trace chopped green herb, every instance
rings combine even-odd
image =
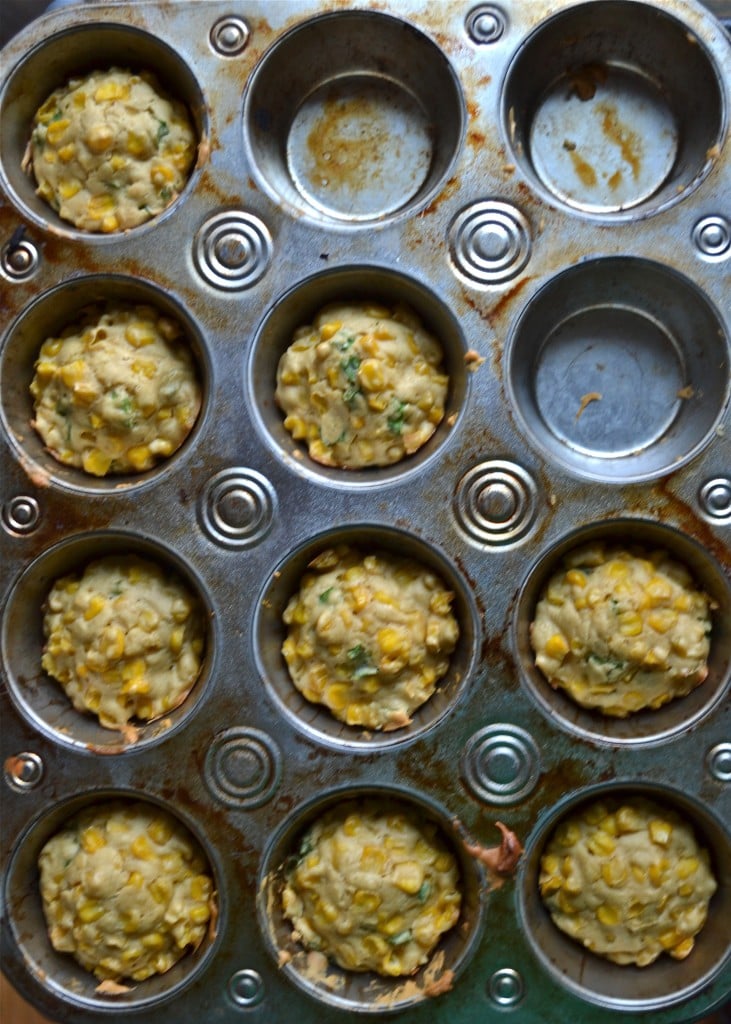
[[[395,946],[404,944],[412,940],[412,932],[409,928],[389,938],[390,943]]]
[[[67,398],[63,397],[65,398],[61,398],[57,401],[55,409],[56,413],[62,416],[68,416],[71,410],[70,404]]]
[[[352,674],[354,679],[358,679],[367,676],[376,675],[378,671],[376,667],[373,663],[371,653],[360,644],[359,644],[347,651],[347,657],[353,664],[353,669]]]
[[[358,396],[362,394],[361,390],[356,384],[351,384],[343,391],[343,401],[347,404],[352,403]]]
[[[54,113],[50,119],[51,122],[56,122],[61,119],[63,115],[61,109],[55,109]]]
[[[588,664],[596,669],[604,675],[608,682],[615,682],[627,669],[627,662],[615,658],[602,656],[594,653],[590,653],[587,659]]]
[[[422,884],[420,888],[417,893],[417,898],[420,903],[424,903],[430,894],[432,889],[431,884],[429,880],[425,880]]]
[[[313,849],[312,836],[308,833],[302,838],[298,853],[298,858],[301,859],[310,853]]]
[[[328,599],[334,588],[332,586],[323,591],[319,596],[319,602],[325,604],[323,603],[327,603]]]
[[[110,596],[117,597],[121,595],[123,588],[122,580],[117,580],[119,581],[115,581],[113,588],[110,592]]]
[[[335,346],[339,351],[344,352],[348,350],[354,343],[356,339],[356,336],[348,336],[345,340],[337,341],[333,342]]]
[[[356,383],[357,379],[357,374],[361,361],[360,357],[354,354],[345,359],[341,360],[340,366],[347,380],[351,383]]]
[[[398,399],[395,404],[395,408],[387,420],[388,428],[392,433],[400,435],[403,427],[405,411],[408,405]]]
[[[171,199],[173,194],[172,190],[169,186],[165,186],[160,190],[159,194],[162,200],[167,202]]]
[[[166,137],[170,133],[170,129],[165,121],[160,120],[157,132],[157,141],[158,147],[164,137]]]

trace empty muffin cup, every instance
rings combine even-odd
[[[730,381],[728,340],[722,318],[693,282],[665,265],[634,257],[610,257],[577,264],[551,279],[528,304],[517,321],[507,345],[506,370],[509,397],[531,439],[543,454],[578,476],[620,484],[651,479],[685,464],[710,441],[728,403]]]
[[[355,225],[396,217],[424,206],[446,178],[460,145],[464,122],[464,107],[458,80],[443,53],[420,31],[396,18],[372,11],[332,12],[310,20],[286,33],[266,54],[247,85],[244,111],[245,135],[257,176],[274,198],[313,220]]]
[[[550,199],[585,215],[626,219],[654,213],[680,200],[697,186],[711,170],[725,132],[728,117],[720,73],[712,55],[700,37],[673,14],[654,5],[616,0],[579,4],[557,14],[540,24],[521,44],[508,70],[502,101],[503,127],[514,157],[538,191]]]

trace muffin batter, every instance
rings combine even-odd
[[[197,601],[184,584],[151,561],[128,555],[112,555],[89,563],[83,571],[59,578],[51,588],[44,614],[45,647],[41,667],[59,682],[77,710],[93,712],[104,727],[123,730],[132,717],[150,722],[182,704],[200,673],[205,635],[203,617]]]
[[[424,329],[414,312],[404,305],[388,307],[371,303],[331,304],[318,313],[313,324],[300,328],[280,361],[277,374],[276,398],[285,415],[284,426],[296,440],[306,441],[311,459],[323,465],[354,469],[394,464],[422,447],[443,418],[449,378],[441,370],[443,355],[440,344]]]
[[[408,725],[411,713],[431,697],[439,680],[445,675],[460,632],[450,607],[453,595],[433,572],[415,561],[380,552],[365,554],[347,544],[323,551],[310,564],[297,593],[290,599],[283,616],[289,631],[282,650],[294,684],[307,700],[325,705],[340,720],[354,726],[390,730]]]
[[[288,872],[282,898],[285,916],[295,925],[293,937],[307,948],[320,951],[346,970],[371,971],[387,976],[413,975],[428,959],[443,934],[455,925],[460,914],[461,896],[457,864],[440,835],[437,826],[409,810],[395,810],[377,805],[376,801],[350,802],[326,813],[313,824],[302,839],[296,862]]]
[[[196,137],[187,111],[182,103],[167,96],[152,73],[113,68],[73,79],[52,93],[37,111],[24,166],[31,166],[38,186],[37,193],[65,220],[84,231],[111,233],[135,227],[162,212],[176,197],[186,183],[195,158]]]
[[[656,709],[674,698],[685,696],[706,678],[711,626],[709,598],[695,587],[689,572],[665,551],[635,552],[598,543],[579,549],[568,556],[562,569],[552,577],[537,606],[530,634],[537,665],[553,687],[565,690],[577,703],[620,718],[644,708]]]
[[[678,960],[688,956],[707,917],[709,902],[717,886],[710,868],[708,853],[698,845],[691,827],[674,811],[641,797],[597,801],[564,819],[550,838],[541,859],[540,892],[556,926],[590,950],[618,964],[650,965],[663,951]]]
[[[214,900],[212,877],[204,855],[188,831],[168,813],[145,803],[113,802],[90,807],[79,813],[46,843],[39,856],[40,889],[50,940],[55,950],[72,954],[79,964],[102,980],[131,979],[138,982],[169,970],[189,949],[196,949],[206,935]]]
[[[178,323],[148,305],[112,305],[87,308],[81,320],[65,329],[60,336],[47,339],[40,350],[31,387],[35,411],[34,427],[53,456],[60,462],[77,467],[94,476],[145,471],[174,452],[187,437],[196,420],[201,406],[201,393],[192,356]]]

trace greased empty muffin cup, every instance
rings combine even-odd
[[[134,227],[163,212],[183,185],[195,161],[199,143],[207,134],[207,118],[202,93],[195,77],[173,48],[150,34],[130,26],[110,24],[76,26],[27,53],[8,77],[0,101],[3,127],[1,172],[15,197],[36,223],[62,233],[113,238],[117,232]],[[73,117],[62,116],[43,125],[37,145],[45,147],[47,130],[52,130],[52,164],[42,161],[53,173],[55,181],[44,186],[49,196],[58,191],[58,202],[72,205],[63,218],[36,190],[39,183],[27,171],[34,115],[57,89],[65,90],[68,82],[90,74],[107,73],[113,68],[131,72],[136,78],[150,71],[164,94],[170,95],[177,120],[185,127],[186,140],[174,138],[167,119],[154,117],[154,107],[159,101],[150,94],[141,100],[133,119],[142,118],[144,131],[135,135],[135,126],[125,124],[130,115],[122,110],[121,120],[93,128],[93,113],[82,112],[88,102],[93,109],[95,90],[106,88],[101,82],[73,108],[82,116],[83,131],[93,146],[77,166],[76,139],[71,139]],[[86,191],[81,178],[101,159],[100,178],[91,190],[83,212],[72,207]],[[159,150],[164,157],[135,184],[129,166]],[[115,191],[127,192],[128,184],[139,197],[125,202],[121,211]],[[119,99],[111,85],[98,103],[114,105]],[[118,142],[109,139],[109,129],[119,128]],[[163,153],[171,144],[184,146],[177,152]],[[115,146],[118,169],[112,167]],[[155,196],[148,202],[150,189]]]

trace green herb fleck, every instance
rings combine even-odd
[[[54,113],[50,119],[51,122],[56,122],[61,119],[63,115],[61,109],[57,108]]]
[[[340,366],[346,378],[351,384],[355,384],[357,381],[357,375],[361,360],[358,355],[353,354],[346,359],[341,360]]]
[[[376,675],[378,671],[372,660],[371,652],[360,644],[359,644],[347,651],[347,657],[353,664],[352,674],[354,679],[358,679],[363,677]]]
[[[407,407],[406,403],[396,399],[394,411],[388,417],[387,422],[389,430],[395,434],[400,435],[403,427],[405,411]]]
[[[588,664],[605,676],[608,682],[614,682],[626,672],[628,666],[626,661],[591,653],[587,659]]]
[[[425,880],[422,884],[417,893],[417,898],[420,903],[424,903],[427,899],[431,893],[431,884],[429,880]]]
[[[61,398],[57,401],[55,409],[56,413],[62,416],[68,416],[71,410],[70,404],[67,398],[63,397],[65,398]]]
[[[159,194],[162,200],[167,202],[171,199],[173,194],[172,189],[168,186],[166,186],[161,189]]]
[[[409,928],[389,938],[390,943],[395,946],[402,945],[412,940],[412,932]]]
[[[353,336],[349,336],[344,340],[338,341],[333,343],[338,350],[342,352],[347,351],[354,343],[357,337]]]
[[[362,394],[361,390],[356,384],[351,384],[343,391],[343,401],[347,404],[352,403],[358,396]]]
[[[324,591],[319,595],[319,602],[325,604],[323,603],[327,603],[330,595],[335,588],[331,586]]]
[[[312,836],[308,833],[301,840],[298,853],[298,859],[300,860],[309,854],[313,848]]]
[[[158,148],[163,138],[170,134],[170,129],[165,121],[160,120],[159,123],[157,133],[157,140]]]

